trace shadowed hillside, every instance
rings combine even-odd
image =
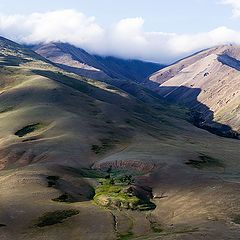
[[[233,131],[231,127],[227,125],[214,121],[214,112],[210,110],[210,108],[198,101],[198,97],[202,90],[195,88],[189,88],[184,86],[176,87],[163,87],[165,86],[159,88],[158,93],[162,96],[164,96],[164,99],[169,102],[176,103],[183,106],[188,106],[189,110],[190,121],[196,126],[202,128],[220,136],[234,138],[238,139],[240,134],[236,131]]]

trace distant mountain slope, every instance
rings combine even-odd
[[[206,125],[212,117],[213,120],[230,126],[236,131],[240,132],[240,60],[240,47],[232,45],[225,45],[205,50],[182,60],[170,66],[151,75],[146,85],[158,93],[166,99],[188,106],[196,113],[196,112],[200,114],[201,121]],[[202,106],[207,106],[207,108]]]
[[[103,57],[95,55],[90,54],[82,49],[66,43],[51,43],[35,46],[32,49],[37,53],[41,55],[47,59],[55,63],[60,67],[66,70],[77,73],[79,75],[101,80],[112,79],[120,79],[131,80],[137,82],[141,82],[145,80],[149,75],[158,70],[164,67],[164,66],[156,63],[146,62],[138,60],[126,60],[113,57]]]

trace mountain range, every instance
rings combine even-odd
[[[111,57],[104,57],[92,55],[81,49],[68,44],[58,43],[51,43],[32,47],[33,50],[45,58],[55,63],[59,67],[63,69],[77,74],[106,82],[129,91],[130,89],[134,91],[136,87],[133,82],[139,83],[145,87],[155,92],[168,101],[183,105],[190,109],[192,121],[196,125],[217,134],[224,136],[238,138],[240,129],[239,102],[239,82],[236,80],[238,76],[240,52],[238,46],[228,45],[216,47],[202,51],[184,59],[168,67],[163,65],[135,60],[124,60]]]
[[[54,63],[61,68],[68,71],[73,72],[79,75],[99,80],[114,79],[121,79],[134,81],[140,83],[147,79],[150,74],[159,70],[166,66],[155,63],[148,62],[144,62],[139,60],[127,60],[121,59],[114,57],[108,56],[104,57],[96,55],[91,54],[80,48],[74,46],[67,43],[57,43],[53,43],[31,46],[32,50]]]

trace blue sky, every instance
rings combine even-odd
[[[0,0],[0,35],[11,39],[17,42],[27,44],[36,44],[46,42],[56,41],[67,42],[93,53],[103,55],[109,55],[130,59],[134,58],[163,63],[170,63],[197,51],[210,47],[222,44],[235,43],[240,44],[240,0],[168,0],[166,1],[158,0],[65,0]]]
[[[240,31],[239,19],[233,18],[231,16],[231,6],[219,4],[220,0],[154,0],[86,0],[43,0],[39,1],[31,0],[1,0],[0,5],[0,10],[2,13],[15,14],[23,14],[35,12],[42,12],[63,9],[75,9],[84,13],[89,16],[95,16],[98,22],[104,26],[111,24],[118,21],[123,18],[142,17],[144,18],[145,22],[144,26],[147,31],[158,31],[182,33],[193,33],[203,31],[207,31],[220,26],[226,26]]]

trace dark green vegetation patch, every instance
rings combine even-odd
[[[60,179],[60,177],[58,176],[47,176],[48,181],[49,180],[56,181]]]
[[[57,198],[51,199],[56,202],[61,202],[70,203],[74,202],[74,201],[73,197],[69,194],[67,193],[65,193],[61,195]]]
[[[96,154],[103,154],[109,150],[109,149],[113,148],[115,144],[119,142],[118,140],[111,138],[103,138],[105,139],[100,139],[101,144],[99,145],[92,145],[91,150]]]
[[[224,168],[224,164],[219,160],[210,156],[208,156],[203,154],[199,156],[197,160],[190,160],[185,163],[188,165],[190,165],[194,167],[199,169],[210,168]]]
[[[60,178],[59,176],[47,176],[48,183],[48,187],[52,187],[56,186],[57,182]]]
[[[34,124],[28,125],[19,130],[14,134],[19,137],[23,137],[28,134],[38,130],[44,127],[44,124],[40,123],[36,123]]]
[[[139,204],[140,204],[141,200],[137,197],[132,194],[130,190],[129,192],[127,186],[117,185],[113,185],[115,184],[110,181],[112,180],[106,180],[96,188],[95,197],[94,195],[94,200],[96,203],[105,207],[114,208],[132,209],[136,209]]]
[[[232,221],[236,224],[240,224],[240,215],[237,215],[233,217]]]
[[[129,232],[125,234],[119,234],[117,239],[120,240],[129,240],[133,238],[134,234],[131,232]]]
[[[147,192],[140,187],[134,185],[135,180],[131,174],[124,174],[124,176],[122,172],[114,172],[109,174],[105,179],[100,179],[99,181],[100,183],[95,190],[95,195],[93,199],[99,205],[112,209],[127,209],[145,211],[151,210],[155,209],[156,205],[150,201],[151,192]]]
[[[75,215],[79,214],[79,211],[74,209],[69,209],[71,210],[60,210],[52,212],[48,212],[43,215],[42,216],[38,218],[38,221],[36,225],[38,227],[43,227],[52,225],[60,223],[62,223],[63,220],[71,217]]]

